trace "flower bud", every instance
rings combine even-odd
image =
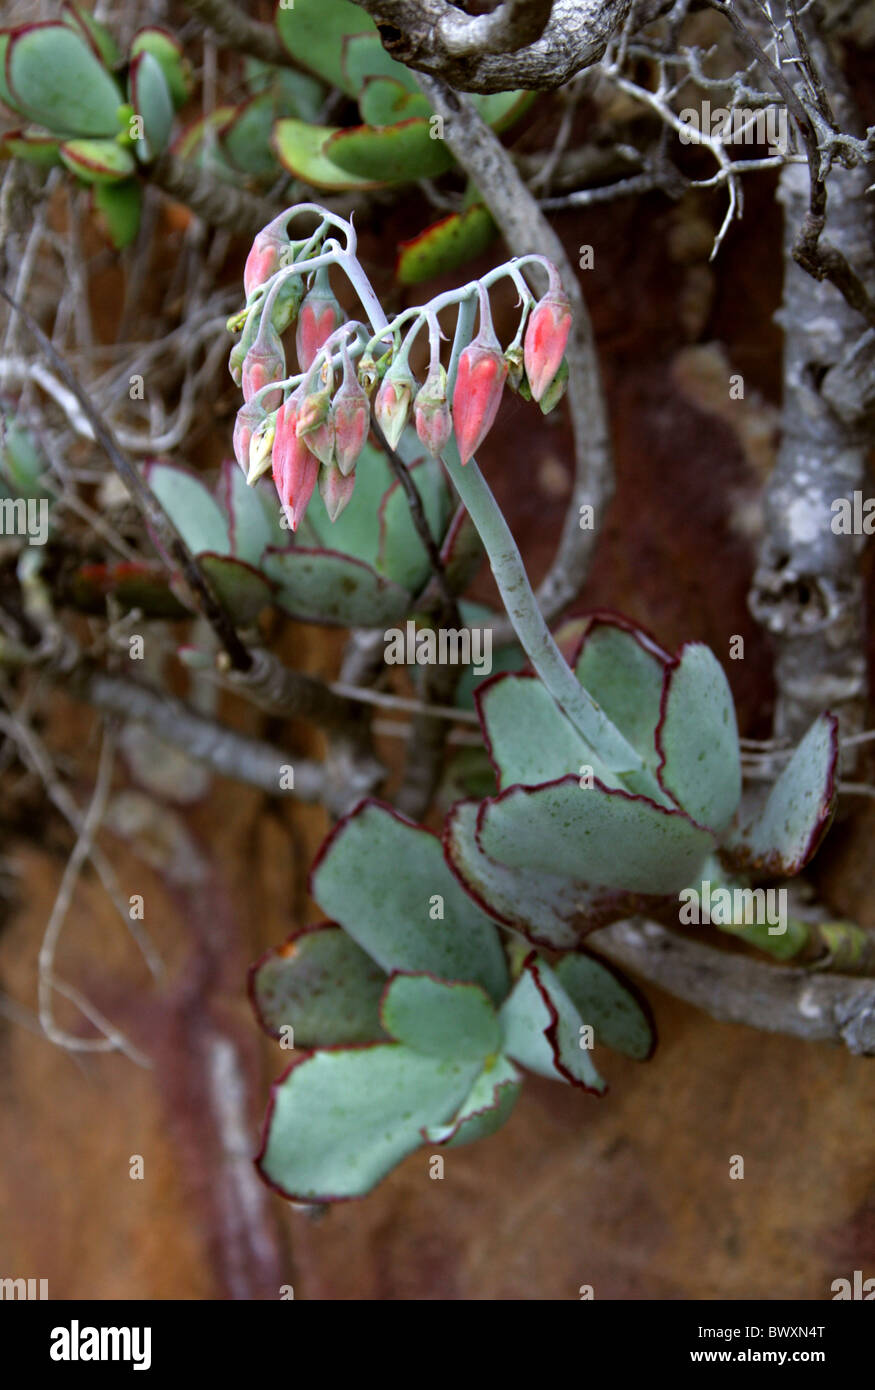
[[[335,521],[351,499],[355,483],[355,474],[344,475],[335,462],[323,467],[319,473],[319,490],[331,522]]]
[[[508,374],[507,383],[511,390],[515,392],[519,391],[524,375],[523,349],[519,343],[514,343],[505,352],[505,359],[508,365]]]
[[[263,423],[267,417],[267,413],[261,402],[251,402],[243,405],[237,414],[232,437],[234,454],[237,462],[244,474],[248,474],[250,463],[250,447],[253,434],[259,425]]]
[[[299,402],[294,394],[283,405],[277,415],[276,434],[273,450],[273,477],[279,498],[292,531],[296,531],[308,505],[317,482],[320,464],[297,434],[297,411]]]
[[[460,354],[452,405],[455,433],[462,464],[466,463],[477,450],[493,424],[498,410],[508,372],[508,365],[491,332],[485,335],[482,331]]]
[[[244,358],[242,369],[242,392],[247,403],[259,390],[273,382],[282,380],[285,372],[285,356],[281,341],[269,323],[262,323],[258,336]],[[282,402],[282,391],[268,392],[262,400],[267,410],[277,409]]]
[[[527,324],[524,342],[524,361],[533,399],[538,402],[558,372],[565,350],[571,325],[571,307],[567,296],[557,283],[555,288],[551,287],[534,308]]]
[[[357,378],[365,393],[369,397],[379,377],[376,361],[370,352],[366,352],[360,357],[357,370]]]
[[[416,383],[406,364],[399,361],[390,368],[383,380],[375,400],[374,411],[375,418],[391,449],[395,449],[403,432],[407,420],[413,393],[416,387]]]
[[[303,398],[297,413],[296,434],[316,458],[323,464],[330,464],[334,457],[335,428],[331,405],[330,390],[323,389],[311,393]]]
[[[447,382],[445,369],[438,363],[430,372],[414,401],[414,418],[418,437],[432,455],[440,457],[452,431],[452,420],[446,392]]]
[[[304,285],[301,277],[297,274],[289,276],[282,281],[271,306],[271,324],[278,334],[283,333],[296,318],[304,295]]]
[[[348,352],[344,346],[343,357],[343,383],[334,398],[333,405],[336,462],[342,474],[346,477],[352,473],[364,447],[370,423],[370,412],[368,396],[356,377]]]
[[[540,398],[539,405],[542,413],[547,414],[557,405],[564,395],[567,387],[569,372],[567,359],[563,358],[558,370],[552,381],[548,385]]]
[[[296,351],[301,371],[308,371],[319,350],[330,336],[345,320],[346,316],[331,289],[327,271],[323,266],[316,274],[314,286],[307,294],[302,302],[298,316],[296,332]]]
[[[289,248],[288,236],[284,229],[285,214],[269,224],[258,233],[249,252],[244,270],[244,291],[248,300],[257,288],[268,280],[282,266],[282,253]]]

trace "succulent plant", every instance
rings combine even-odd
[[[479,687],[474,698],[498,783],[496,796],[457,804],[447,818],[444,839],[448,860],[461,883],[491,916],[536,943],[559,950],[574,949],[588,932],[639,911],[678,919],[678,894],[706,878],[718,883],[728,875],[776,878],[795,876],[814,854],[829,824],[835,802],[836,720],[828,714],[817,719],[761,806],[738,817],[741,791],[740,757],[734,707],[725,673],[713,653],[701,643],[687,643],[673,658],[642,630],[617,617],[603,615],[592,618],[571,664],[579,680],[641,756],[651,781],[647,793],[635,788],[633,780],[609,771],[556,707],[542,683],[530,674],[499,674]]]
[[[570,953],[554,969],[538,953],[507,950],[492,919],[462,890],[444,860],[438,838],[378,801],[366,800],[340,822],[323,846],[312,871],[311,893],[330,919],[297,933],[253,966],[249,992],[265,1031],[303,1050],[273,1088],[258,1165],[264,1178],[287,1197],[306,1202],[324,1202],[364,1195],[416,1147],[449,1148],[492,1135],[510,1116],[527,1070],[599,1095],[607,1089],[590,1053],[592,1042],[644,1060],[655,1044],[649,1013],[629,984],[588,953]]]
[[[94,202],[115,245],[124,246],[134,238],[139,224],[141,197],[137,166],[148,166],[168,144],[175,109],[186,100],[189,71],[176,40],[159,28],[144,28],[135,36],[127,60],[123,62],[110,33],[82,6],[68,1],[63,7],[61,21],[29,24],[0,32],[0,98],[27,123],[3,137],[2,155],[30,160],[45,168],[61,163],[83,185],[91,186]]]

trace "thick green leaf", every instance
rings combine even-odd
[[[233,555],[258,568],[267,547],[274,544],[276,534],[260,495],[254,487],[248,486],[241,470],[234,460],[226,460],[222,466],[218,493],[219,501],[228,519],[231,551]]]
[[[73,0],[65,0],[62,9],[62,19],[76,30],[80,31],[101,61],[110,69],[119,63],[122,55],[112,34],[103,24],[96,20],[89,9]]]
[[[475,840],[479,802],[459,802],[449,811],[444,830],[444,847],[449,864],[463,885],[487,911],[504,925],[515,929],[535,943],[559,950],[575,948],[584,935],[621,918],[664,906],[664,898],[630,893],[588,884],[576,878],[557,875],[545,870],[500,863],[483,853]]]
[[[118,132],[122,96],[115,82],[82,36],[64,23],[32,24],[12,33],[6,59],[6,76],[16,107],[28,117],[56,133],[74,136],[111,136]]]
[[[475,702],[501,789],[516,784],[535,785],[573,774],[580,777],[581,766],[592,767],[594,776],[609,786],[618,787],[622,784],[593,754],[590,745],[577,733],[539,678],[531,675],[502,674],[475,692]]]
[[[0,140],[0,152],[3,156],[23,159],[43,169],[54,167],[61,162],[59,140],[40,127],[31,126],[24,129],[9,131]]]
[[[312,122],[317,121],[320,110],[324,104],[326,93],[324,84],[306,73],[289,68],[278,68],[247,55],[244,62],[246,88],[255,96],[269,90],[274,98],[277,116],[294,116]]]
[[[168,142],[173,122],[173,102],[161,65],[151,52],[143,51],[134,58],[129,71],[129,92],[131,103],[143,122],[143,137],[134,143],[138,157],[145,162],[150,162],[164,150]]]
[[[182,48],[172,35],[157,27],[148,27],[139,31],[133,39],[130,50],[132,59],[142,52],[148,52],[160,65],[174,108],[178,109],[185,104],[191,89],[190,66],[184,56]]]
[[[419,116],[393,125],[378,127],[363,125],[338,131],[328,137],[323,148],[325,156],[335,165],[355,177],[387,183],[396,183],[437,177],[453,166],[453,156],[443,139],[432,138],[430,121]]]
[[[271,142],[273,127],[277,115],[276,104],[272,91],[255,97],[239,109],[235,117],[224,130],[222,137],[222,146],[231,164],[241,171],[258,179],[269,179],[278,175],[277,161]]]
[[[84,182],[96,184],[111,184],[128,180],[135,171],[136,165],[131,153],[111,139],[79,139],[65,142],[59,146],[60,158],[66,167]]]
[[[374,23],[364,10],[346,0],[295,0],[294,6],[277,8],[276,25],[281,40],[294,58],[329,83],[354,97],[360,84],[351,87],[343,69],[343,41],[346,36],[364,33],[376,34]]]
[[[659,718],[665,671],[670,658],[644,633],[618,620],[597,617],[590,624],[584,637],[575,665],[576,676],[620,731],[651,767],[656,765],[655,731]]]
[[[258,571],[241,560],[225,555],[218,555],[205,552],[198,557],[208,579],[213,585],[221,601],[237,622],[245,625],[254,621],[262,610],[273,602],[272,587]]]
[[[341,928],[328,923],[299,932],[282,945],[264,954],[250,971],[250,994],[259,1022],[269,1035],[281,1039],[284,1026],[293,1028],[294,1047],[312,1048],[375,1041],[385,1037],[379,1016],[380,1001],[387,977]]]
[[[332,191],[374,188],[380,182],[360,177],[345,170],[331,160],[325,152],[326,141],[336,133],[337,128],[318,126],[293,118],[278,120],[274,128],[273,143],[275,151],[282,165],[297,178],[316,188]]]
[[[121,183],[95,185],[92,192],[92,199],[113,245],[120,250],[133,242],[139,229],[142,205],[142,188],[135,179]]]
[[[484,1138],[496,1132],[508,1119],[522,1088],[522,1075],[507,1057],[499,1056],[485,1067],[475,1082],[468,1097],[450,1122],[426,1127],[422,1133],[426,1142],[453,1148]]]
[[[575,1006],[582,1021],[593,1028],[596,1042],[639,1060],[645,1060],[651,1055],[655,1044],[655,1035],[650,1015],[631,988],[603,963],[587,953],[566,953],[554,968],[555,974]]]
[[[361,92],[368,79],[375,76],[391,78],[413,94],[420,94],[414,74],[402,64],[393,59],[386,51],[379,36],[375,31],[374,26],[370,23],[368,32],[348,35],[342,41],[341,66],[345,89],[353,95]]]
[[[330,551],[296,548],[282,552],[268,551],[262,564],[263,571],[280,587],[275,600],[278,606],[298,620],[350,627],[385,627],[398,621],[410,609],[410,596],[406,590],[379,575],[368,565],[356,559]]]
[[[501,1011],[506,1053],[529,1070],[552,1079],[559,1077],[575,1085],[601,1093],[607,1088],[592,1062],[589,1049],[580,1045],[582,1020],[570,997],[554,973],[543,961],[533,953],[526,960],[521,974]]]
[[[379,571],[413,593],[418,593],[428,578],[431,569],[429,559],[412,519],[406,495],[399,481],[393,481],[380,505],[379,553],[376,566]],[[424,513],[431,535],[439,544],[448,523],[451,503],[442,465],[437,458],[426,458],[411,467],[409,472],[421,499]]]
[[[359,97],[359,107],[363,121],[370,126],[383,126],[414,117],[427,117],[433,112],[430,104],[422,94],[408,90],[396,77],[374,76],[366,80]]]
[[[511,788],[481,806],[477,843],[486,854],[516,868],[532,868],[573,877],[586,883],[638,893],[673,895],[690,882],[714,843],[713,836],[680,812],[668,810],[643,797],[593,786],[581,788],[578,777],[567,777],[557,782],[532,788]]]
[[[723,668],[709,648],[697,642],[683,646],[678,662],[667,673],[662,716],[655,739],[661,756],[659,779],[662,786],[692,818],[720,833],[729,825],[737,809],[741,793],[741,772],[737,725],[733,700]]]
[[[227,519],[205,485],[197,475],[170,465],[151,463],[144,468],[145,481],[170,517],[189,549],[196,554],[208,551],[223,555],[230,555],[231,545]]]
[[[720,847],[731,865],[771,877],[796,875],[814,855],[828,829],[835,805],[838,752],[838,724],[834,715],[827,713],[815,720],[771,790],[760,812],[739,830],[733,830]]]
[[[447,1120],[463,1103],[480,1069],[479,1064],[453,1062],[424,1056],[394,1042],[358,1048],[316,1052],[298,1063],[274,1086],[264,1146],[256,1162],[265,1178],[287,1196],[300,1200],[316,1202],[365,1195],[399,1162],[422,1144],[422,1128]]]
[[[450,982],[439,980],[428,974],[396,974],[388,983],[381,1007],[381,1020],[384,1028],[392,1037],[414,1050],[429,1056],[469,1061],[481,1061],[500,1050],[502,1037],[497,1014],[491,1001],[481,986],[457,981]]]
[[[400,244],[396,275],[400,283],[412,285],[451,272],[488,249],[495,237],[497,230],[490,213],[481,203],[461,212],[451,214],[428,227],[412,239]]]
[[[424,828],[410,823],[381,803],[365,801],[339,825],[325,843],[311,873],[311,893],[327,915],[339,922],[382,968],[388,971],[428,972],[440,978],[480,983],[495,1002],[503,1000],[508,984],[505,956],[495,925],[466,894],[446,866],[439,840]]]

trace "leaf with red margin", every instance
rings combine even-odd
[[[736,815],[741,793],[741,768],[737,724],[733,699],[725,673],[711,649],[700,643],[686,643],[667,672],[656,739],[660,760],[657,776],[662,787],[693,819],[721,834]]]
[[[791,759],[772,788],[758,814],[742,828],[733,830],[721,845],[720,856],[732,869],[745,870],[770,877],[794,876],[810,861],[819,846],[829,826],[835,808],[838,755],[838,721],[834,715],[826,713],[818,717],[799,744]]]
[[[515,868],[555,872],[591,884],[632,893],[674,894],[689,883],[713,846],[715,837],[680,811],[665,808],[646,797],[608,788],[597,781],[583,789],[574,775],[534,787],[511,787],[480,805],[476,840],[485,854]]]
[[[521,869],[495,861],[481,851],[476,841],[476,824],[480,801],[457,802],[448,813],[444,829],[444,848],[447,861],[461,884],[481,907],[499,922],[518,931],[535,944],[558,950],[571,950],[589,932],[636,913],[654,913],[665,906],[667,899],[657,895],[635,894],[608,889],[537,869]]]
[[[460,1063],[424,1056],[398,1043],[377,1043],[361,1047],[315,1051],[298,1060],[272,1088],[262,1147],[255,1163],[267,1182],[286,1197],[307,1202],[331,1202],[365,1195],[403,1159],[421,1145],[423,1129],[449,1120],[463,1103],[481,1069],[479,1063]]]
[[[340,923],[367,953],[386,971],[428,972],[438,977],[481,984],[496,1004],[505,998],[509,985],[505,953],[494,922],[475,904],[453,876],[444,859],[439,838],[377,800],[366,799],[341,820],[323,844],[310,873],[310,892],[327,916]],[[443,917],[435,920],[429,915],[437,894],[442,901]]]
[[[500,790],[518,784],[533,786],[571,775],[580,776],[580,768],[586,764],[605,785],[620,787],[622,783],[595,756],[590,745],[581,736],[560,709],[542,681],[534,675],[498,673],[480,685],[474,693],[474,702],[483,730],[489,755],[495,769]]]
[[[273,602],[273,588],[269,581],[257,570],[243,561],[229,556],[203,552],[198,557],[201,567],[216,591],[220,600],[238,623],[247,624],[253,622],[261,611]]]
[[[664,677],[671,659],[648,634],[618,616],[598,613],[593,615],[581,642],[574,666],[578,679],[650,767],[656,766],[655,732],[660,716]]]
[[[451,271],[487,250],[498,232],[490,212],[480,203],[465,210],[452,213],[426,228],[416,236],[400,244],[395,276],[401,284],[413,285]]]
[[[505,1035],[504,1052],[528,1070],[555,1080],[557,1076],[576,1086],[602,1095],[608,1087],[595,1068],[588,1049],[581,1046],[581,1019],[573,1002],[555,974],[533,951],[525,960],[521,974],[500,1013]]]
[[[278,536],[259,492],[247,484],[241,470],[234,460],[225,460],[221,467],[217,497],[229,521],[229,538],[232,554],[257,568],[266,550]]]
[[[59,147],[60,159],[68,170],[85,183],[100,185],[110,185],[127,180],[134,174],[136,167],[134,159],[130,152],[111,139],[92,139],[65,140]]]
[[[380,575],[369,565],[348,555],[329,550],[319,550],[297,547],[287,550],[268,549],[261,568],[278,586],[275,603],[291,616],[301,621],[348,627],[385,627],[401,619],[410,610],[411,596],[407,590]]]
[[[469,1095],[452,1120],[446,1124],[429,1126],[422,1131],[425,1143],[454,1148],[487,1137],[500,1129],[510,1116],[522,1089],[522,1075],[507,1056],[499,1056],[492,1065],[485,1068],[475,1082]]]
[[[579,951],[566,954],[555,966],[555,974],[573,1002],[583,1022],[592,1026],[596,1042],[638,1060],[649,1060],[656,1046],[656,1031],[649,1005],[632,983],[615,968],[589,952]]]
[[[40,127],[31,126],[24,128],[7,131],[0,139],[0,157],[20,158],[46,169],[56,166],[60,161],[60,147],[58,139]]]
[[[279,1040],[283,1026],[294,1028],[294,1046],[308,1048],[368,1042],[385,1039],[379,1016],[380,1002],[386,983],[386,975],[339,926],[325,922],[294,932],[284,944],[268,951],[254,963],[249,972],[249,995],[258,1021],[267,1034]]]
[[[47,22],[24,25],[11,32],[5,58],[5,79],[16,108],[28,118],[56,133],[72,137],[113,136],[119,131],[119,112],[123,99],[120,90],[85,38],[64,23]]]
[[[422,117],[414,117],[389,126],[375,127],[364,125],[336,130],[327,137],[322,148],[326,159],[353,177],[393,184],[440,176],[453,166],[454,158],[444,140],[433,138],[430,121]]]
[[[207,551],[226,555],[231,551],[227,520],[218,504],[199,475],[187,469],[158,462],[148,462],[143,469],[144,481],[159,501],[190,550],[195,554]]]
[[[130,101],[143,124],[142,136],[135,144],[137,155],[143,162],[149,162],[157,157],[167,145],[173,123],[174,109],[172,98],[162,67],[157,58],[144,49],[133,58],[128,73],[128,88]]]
[[[415,1051],[428,1056],[479,1062],[500,1050],[502,1038],[495,1007],[481,985],[458,981],[439,980],[431,974],[395,972],[386,985],[380,1005],[380,1017],[383,1028],[390,1036]]]

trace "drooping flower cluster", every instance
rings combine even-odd
[[[389,447],[395,450],[409,422],[430,454],[441,457],[454,435],[462,464],[468,464],[493,426],[506,384],[547,411],[561,399],[569,375],[565,355],[572,313],[554,266],[533,256],[549,272],[549,289],[535,304],[515,262],[458,291],[447,292],[418,309],[407,309],[392,323],[375,321],[375,297],[352,250],[353,230],[327,213],[318,231],[303,241],[291,241],[286,226],[299,209],[290,209],[257,235],[244,270],[245,309],[229,321],[229,328],[240,333],[228,365],[244,396],[232,436],[235,456],[250,485],[270,469],[290,527],[296,531],[317,485],[333,521],[353,496],[355,469],[370,431],[372,393],[374,421]],[[440,358],[438,312],[473,296],[478,296],[479,322],[476,337],[457,345],[451,380]],[[503,350],[492,323],[488,287],[503,275],[511,275],[519,289],[522,314],[516,339]],[[333,264],[344,270],[369,313],[371,325],[348,321],[332,289],[328,271]],[[424,383],[419,386],[408,363],[411,348],[421,328],[428,327],[431,360]],[[298,375],[288,378],[282,334],[294,322]],[[330,224],[346,228],[351,236],[345,251],[328,234]],[[399,330],[402,321],[411,325],[402,340]]]

